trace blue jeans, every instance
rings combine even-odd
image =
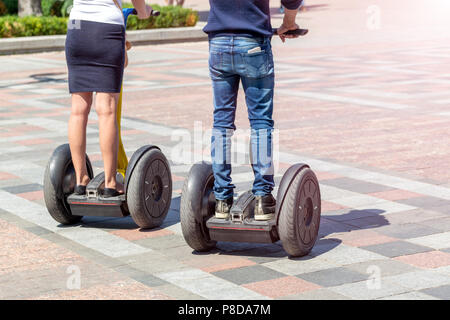
[[[209,43],[210,47],[209,68],[213,85],[214,101],[214,121],[211,148],[212,166],[215,180],[214,191],[216,199],[224,200],[233,196],[234,186],[231,179],[231,138],[235,129],[235,116],[239,84],[241,80],[245,93],[246,101],[251,129],[250,144],[250,158],[255,178],[252,190],[253,194],[262,196],[271,193],[274,187],[272,153],[272,133],[274,123],[272,119],[273,107],[274,77],[274,66],[270,38],[254,38],[234,36],[219,36],[211,39]]]

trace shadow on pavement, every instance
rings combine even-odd
[[[308,260],[321,255],[339,246],[343,242],[339,239],[333,238],[324,238],[335,233],[349,232],[357,230],[377,228],[382,226],[389,225],[389,222],[382,214],[386,211],[374,208],[359,210],[351,210],[342,214],[331,215],[322,215],[319,231],[319,237],[311,253],[303,257],[289,257],[289,259],[296,260]],[[288,257],[287,253],[283,249],[281,241],[271,244],[244,243],[222,242],[218,243],[216,249],[209,252],[210,253],[250,257],[256,257],[267,258],[267,260],[283,258]],[[194,251],[193,254],[199,254]],[[202,254],[209,254],[207,253],[199,253]]]
[[[68,82],[67,78],[67,74],[63,72],[58,72],[56,73],[48,73],[34,74],[28,77],[34,79],[26,82],[16,83],[14,82],[10,84],[0,86],[0,89],[3,89],[16,86],[22,85],[26,85],[42,83],[66,83]],[[62,76],[61,75],[65,76],[62,78],[58,78],[58,76]]]
[[[121,217],[106,217],[84,216],[81,222],[70,226],[60,224],[58,227],[61,228],[69,228],[75,226],[79,226],[83,228],[94,228],[116,230],[136,230],[136,232],[140,232],[149,233],[165,228],[180,222],[179,213],[179,209],[181,196],[178,196],[172,199],[171,206],[168,213],[166,218],[161,226],[156,228],[150,229],[146,229],[140,228],[133,220],[131,216]]]
[[[318,239],[311,253],[306,256],[297,258],[289,257],[294,260],[308,260],[318,256],[331,250],[340,245],[342,240],[334,238],[325,238],[328,236],[337,233],[349,232],[357,230],[377,228],[382,226],[389,225],[389,221],[382,214],[386,211],[374,208],[369,208],[360,210],[350,210],[341,214],[322,214]],[[97,228],[115,230],[136,230],[136,232],[152,233],[176,224],[180,222],[179,210],[181,197],[177,196],[172,199],[171,206],[167,216],[164,222],[160,227],[152,229],[145,229],[139,228],[130,216],[122,218],[94,217],[85,216],[81,222],[76,225],[86,228]],[[273,259],[288,257],[287,253],[283,249],[281,241],[271,244],[226,242],[219,242],[216,248],[206,253],[202,253],[193,251],[192,254],[197,255],[217,254],[226,255],[242,256],[265,259],[269,261]],[[60,225],[59,227],[64,228],[69,226]]]

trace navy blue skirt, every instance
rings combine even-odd
[[[83,20],[69,20],[65,47],[66,59],[68,68],[69,88],[70,93],[83,92],[101,92],[120,93],[123,75],[125,55],[125,29],[123,25],[96,22]]]

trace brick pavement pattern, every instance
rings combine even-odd
[[[139,146],[150,143],[159,145],[171,161],[174,185],[171,211],[161,228],[141,231],[130,218],[103,218],[85,217],[79,225],[64,228],[51,219],[44,206],[42,186],[44,168],[53,148],[67,141],[67,122],[70,108],[64,53],[58,52],[0,57],[0,299],[450,299],[450,90],[449,36],[450,30],[443,6],[449,6],[446,1],[399,1],[377,4],[373,1],[322,1],[306,0],[306,9],[299,18],[299,24],[311,30],[309,36],[284,44],[273,38],[276,69],[275,117],[278,150],[276,182],[291,163],[308,162],[318,176],[321,185],[323,208],[319,239],[309,256],[292,259],[286,256],[280,244],[219,243],[217,249],[207,254],[193,253],[181,235],[179,216],[180,192],[191,163],[209,156],[208,131],[212,122],[212,96],[207,66],[208,44],[204,42],[135,47],[130,53],[130,64],[125,73],[123,140],[129,157]],[[95,112],[91,112],[88,128],[88,153],[97,174],[102,168]],[[241,162],[234,167],[233,178],[240,192],[249,188],[252,180],[251,167]],[[236,121],[238,128],[248,129],[245,101],[241,93]],[[188,4],[205,15],[208,9],[207,0],[187,0]],[[245,132],[236,132],[243,148],[237,148],[236,154],[247,159]],[[273,1],[274,26],[281,21]]]

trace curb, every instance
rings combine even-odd
[[[185,27],[161,29],[138,30],[134,31],[127,31],[127,38],[134,46],[141,45],[165,43],[175,43],[199,41],[206,41],[208,38],[202,29],[206,23],[197,23],[196,27]],[[54,51],[64,51],[66,35],[55,35],[53,36],[37,36],[0,39],[0,55]]]

